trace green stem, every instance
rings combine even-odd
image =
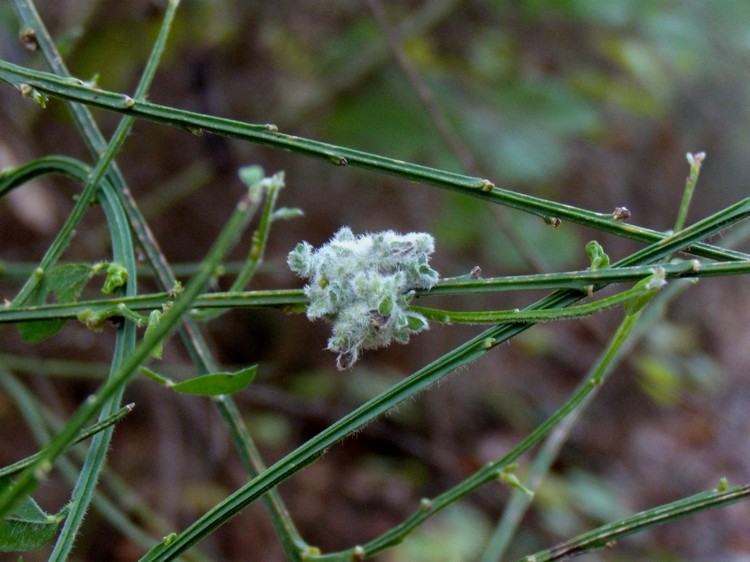
[[[654,269],[650,266],[600,270],[596,272],[569,272],[548,277],[544,274],[537,280],[528,275],[508,281],[501,278],[473,287],[467,283],[447,283],[437,286],[430,291],[417,293],[423,297],[447,294],[467,294],[503,290],[516,290],[527,288],[524,284],[528,282],[531,288],[569,288],[575,291],[579,286],[583,297],[583,288],[595,283],[599,286],[640,279]],[[132,311],[147,312],[160,309],[170,298],[168,293],[155,293],[146,295],[101,299],[59,304],[55,303],[35,306],[0,308],[0,324],[77,318],[86,313],[99,313],[109,310],[116,317],[119,304]],[[302,290],[264,290],[233,293],[211,293],[198,296],[194,303],[193,309],[240,308],[279,308],[294,312],[302,312],[307,301]],[[411,308],[439,321],[449,320],[455,322],[467,321],[476,322],[475,314],[480,317],[485,314],[509,321],[543,321],[582,316],[619,303],[629,297],[617,295],[579,307],[570,307],[570,312],[556,313],[541,311],[508,311],[468,313],[445,311],[416,306]],[[686,270],[681,264],[668,264],[663,267],[668,278],[695,278],[747,274],[750,270],[750,263],[730,262],[703,265],[698,269]],[[581,276],[579,281],[572,281],[576,274]]]
[[[674,228],[675,231],[681,230],[684,226],[686,221],[689,208],[698,179],[700,172],[702,163],[705,157],[705,153],[689,154],[687,156],[690,165],[690,169],[683,193],[683,194]]]
[[[454,323],[463,324],[483,324],[505,322],[542,322],[558,320],[580,318],[623,303],[629,300],[643,295],[644,289],[640,285],[616,294],[587,304],[570,306],[560,309],[526,310],[479,311],[475,312],[459,311],[450,311],[411,305],[410,309],[423,315],[429,320],[450,324]]]
[[[637,281],[653,271],[653,266],[635,266],[592,271],[586,270],[582,271],[488,279],[470,282],[445,280],[428,291],[417,291],[415,295],[422,298],[440,295],[460,295],[508,290],[557,289],[579,290],[582,297],[591,285],[599,287],[615,283]],[[148,312],[159,309],[170,299],[169,294],[165,292],[128,297],[89,300],[72,303],[0,308],[0,324],[57,319],[72,319],[87,311],[95,313],[105,310],[116,311],[116,307],[122,304],[132,311]],[[292,312],[303,312],[307,301],[301,289],[283,290],[262,290],[231,293],[211,293],[197,296],[193,309],[240,308],[277,308]],[[750,262],[703,263],[698,267],[683,263],[667,264],[663,266],[667,278],[677,279],[710,277],[747,274],[750,270]],[[550,320],[542,314],[540,320]],[[428,310],[414,306],[414,310]]]
[[[518,562],[545,562],[562,561],[611,546],[617,540],[628,535],[691,515],[743,501],[750,497],[750,484],[721,491],[715,490],[705,492],[645,511],[628,518],[607,524],[554,547],[523,558]]]
[[[264,188],[265,200],[258,226],[252,236],[248,256],[244,264],[228,291],[229,293],[242,291],[254,276],[263,259],[273,219],[273,215],[280,190],[284,188],[283,174],[278,174],[272,178],[266,178],[262,180],[265,184]],[[193,317],[203,321],[213,319],[221,313],[221,309],[214,310],[193,314]]]
[[[121,408],[114,413],[106,417],[100,421],[83,430],[71,444],[71,446],[81,442],[109,427],[115,424],[134,409],[134,404],[130,404]],[[0,468],[0,477],[10,476],[19,472],[37,461],[43,452],[39,452],[4,467]]]
[[[486,179],[457,174],[280,132],[271,124],[253,124],[169,107],[145,101],[135,100],[129,96],[92,87],[80,80],[59,77],[52,74],[28,69],[5,61],[0,61],[0,80],[15,86],[27,85],[51,96],[91,105],[184,129],[194,133],[209,132],[273,147],[323,159],[337,165],[351,165],[402,177],[414,182],[430,184],[476,197],[549,219],[567,220],[606,232],[646,242],[655,242],[665,237],[662,233],[641,227],[621,223],[613,219],[610,213],[598,213],[499,188]],[[744,253],[725,250],[699,243],[688,250],[693,254],[713,259],[748,259]]]
[[[232,284],[229,290],[231,292],[240,291],[244,289],[252,279],[263,260],[270,232],[270,228],[273,221],[273,215],[280,190],[284,187],[283,181],[273,181],[271,185],[266,189],[264,206],[260,216],[259,224],[252,237],[250,248],[247,259],[244,266]]]

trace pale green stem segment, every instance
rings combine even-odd
[[[701,152],[695,154],[687,153],[687,159],[690,165],[689,174],[687,178],[677,218],[675,222],[674,230],[678,231],[684,228],[686,221],[689,208],[698,179],[703,161],[705,158],[705,153]]]
[[[656,268],[651,276],[642,280],[629,290],[586,304],[569,306],[561,309],[529,310],[477,311],[479,312],[449,311],[411,305],[410,309],[423,315],[430,320],[434,320],[443,323],[478,324],[518,322],[543,322],[557,320],[580,318],[623,303],[627,306],[642,306],[641,302],[645,299],[650,299],[657,290],[664,284],[665,273],[663,268]]]

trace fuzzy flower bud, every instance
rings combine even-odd
[[[309,302],[306,315],[311,319],[324,318],[333,322],[332,334],[328,341],[327,349],[338,354],[337,365],[339,369],[349,368],[356,362],[362,349],[373,349],[389,345],[394,340],[407,344],[410,334],[428,329],[428,322],[422,315],[407,309],[415,289],[430,289],[438,282],[439,274],[429,266],[429,256],[434,250],[434,238],[426,233],[399,234],[391,231],[355,236],[348,227],[342,227],[329,242],[316,250],[304,241],[288,254],[287,263],[292,270],[309,281],[303,290]]]

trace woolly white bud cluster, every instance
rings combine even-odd
[[[310,280],[303,290],[309,301],[307,315],[309,319],[324,318],[333,322],[332,334],[328,341],[328,350],[338,353],[337,364],[339,369],[350,368],[357,360],[361,350],[387,346],[394,339],[402,344],[408,342],[410,334],[427,329],[429,324],[424,316],[407,308],[415,289],[429,289],[437,283],[440,275],[428,265],[429,256],[434,250],[434,238],[427,233],[410,233],[402,235],[391,231],[355,236],[348,227],[342,227],[329,242],[316,250],[308,242],[300,242],[286,260],[290,268],[301,276]]]

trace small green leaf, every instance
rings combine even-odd
[[[157,327],[160,322],[162,315],[162,310],[154,310],[149,314],[148,323],[145,331],[144,338],[147,338],[152,331]],[[162,359],[164,343],[163,338],[150,352],[151,357],[158,359]]]
[[[610,267],[610,259],[601,246],[597,241],[593,240],[586,244],[585,249],[591,264],[589,269],[593,271]]]
[[[94,273],[94,268],[88,264],[62,264],[54,267],[46,280],[50,292],[56,294],[59,302],[75,302]]]
[[[222,372],[199,376],[177,383],[145,367],[140,368],[141,372],[155,381],[185,394],[204,396],[214,396],[235,393],[243,389],[253,381],[257,370],[257,365],[235,372]]]
[[[256,374],[257,369],[257,365],[232,373],[230,372],[216,373],[197,377],[183,381],[174,385],[173,389],[179,392],[192,395],[211,396],[230,394],[235,393],[243,389],[252,382]]]
[[[55,294],[59,303],[68,303],[75,302],[96,270],[88,264],[61,264],[56,266],[47,274],[43,274],[40,282],[29,298],[22,304],[35,305],[44,304],[50,294]],[[20,323],[18,327],[22,338],[29,343],[38,343],[56,334],[64,324],[64,320],[51,320]]]
[[[64,320],[50,320],[19,323],[18,328],[22,339],[28,343],[38,343],[56,334],[64,326]]]
[[[380,303],[378,309],[379,314],[385,317],[390,316],[393,309],[393,295],[387,295]]]
[[[273,212],[271,216],[271,220],[287,220],[299,217],[304,216],[304,212],[300,208],[280,207]]]
[[[524,493],[529,497],[533,497],[534,493],[521,483],[521,482],[514,473],[517,466],[511,465],[499,472],[499,479],[506,484]]]
[[[665,272],[663,268],[657,267],[652,275],[638,282],[633,289],[640,289],[640,293],[624,303],[625,313],[630,316],[640,311],[658,292],[662,287],[666,285],[665,276]]]
[[[64,511],[56,515],[46,514],[30,496],[25,496],[15,509],[0,522],[0,552],[12,552],[32,550],[49,542],[54,536],[59,523],[64,517]],[[0,492],[14,485],[9,477],[0,478]]]
[[[251,187],[261,181],[264,177],[264,171],[262,167],[257,165],[244,166],[237,171],[240,179],[247,187]]]
[[[106,279],[101,293],[110,294],[126,285],[128,278],[128,273],[126,268],[119,263],[113,262],[108,265]]]

